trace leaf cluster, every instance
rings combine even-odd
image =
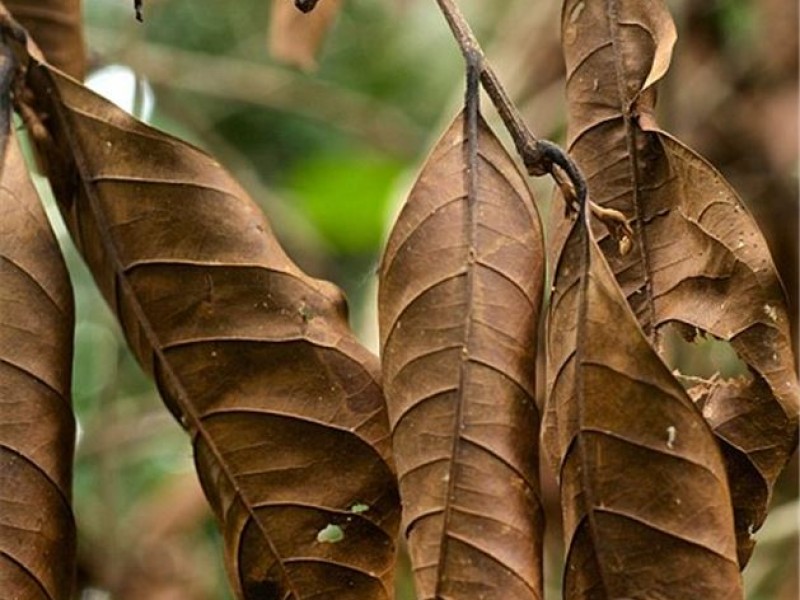
[[[662,0],[564,0],[561,26],[567,73],[568,153],[528,134],[451,0],[439,2],[467,59],[466,104],[431,151],[390,234],[379,271],[380,360],[364,348],[349,328],[345,297],[335,285],[306,275],[284,252],[258,206],[218,162],[205,152],[136,120],[81,84],[86,65],[78,0],[0,3],[0,499],[0,593],[4,597],[59,600],[73,595],[76,529],[70,506],[75,422],[69,400],[74,313],[69,276],[22,157],[10,113],[19,114],[71,235],[142,368],[153,378],[166,407],[191,439],[197,475],[223,535],[225,567],[239,599],[391,599],[399,533],[407,543],[419,598],[542,599],[544,514],[540,478],[540,447],[558,480],[565,546],[565,599],[674,598],[743,599],[741,576],[766,515],[775,481],[797,447],[798,387],[785,294],[761,232],[732,186],[704,159],[656,122],[657,84],[668,72],[678,32]],[[670,327],[688,338],[710,335],[729,344],[747,368],[744,377],[689,378],[666,363]],[[553,174],[564,210],[554,210],[546,244],[536,202],[514,160],[480,114],[478,86],[482,83],[499,110],[530,174]],[[285,32],[300,25],[276,2],[272,50],[307,69],[339,2],[324,0],[309,16],[318,19],[299,45]],[[540,349],[547,365],[536,382]]]

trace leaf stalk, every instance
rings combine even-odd
[[[576,209],[586,201],[587,191],[585,180],[578,167],[565,151],[553,142],[536,138],[525,123],[516,105],[512,102],[499,79],[489,63],[478,41],[455,0],[435,0],[446,20],[468,66],[478,68],[481,85],[491,100],[513,140],[517,151],[524,164],[529,175],[536,176],[551,175],[559,186],[570,205]]]

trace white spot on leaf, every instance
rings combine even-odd
[[[773,322],[777,322],[777,312],[775,307],[768,304],[765,304],[763,308],[764,312]]]
[[[677,431],[674,426],[670,426],[666,428],[667,435],[667,439],[666,444],[669,449],[674,449],[674,444],[676,440],[677,435]]]

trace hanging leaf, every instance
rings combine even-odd
[[[583,227],[572,232],[565,250],[574,261],[558,269],[579,270],[579,280],[552,301],[550,339],[558,338],[564,359],[554,381],[547,418],[547,441],[558,458],[567,559],[564,578],[564,597],[568,600],[638,598],[733,600],[743,597],[737,561],[733,519],[724,464],[712,432],[689,397],[652,348],[633,315],[598,245]]]
[[[380,274],[379,309],[384,379],[405,514],[404,521],[419,598],[541,598],[541,552],[543,521],[539,497],[537,436],[539,416],[534,399],[534,374],[536,335],[543,284],[543,252],[540,222],[524,180],[495,136],[481,119],[477,126],[477,139],[472,142],[466,136],[464,115],[458,117],[435,147],[416,183],[389,239]]]
[[[675,38],[674,24],[663,3],[628,0],[569,1],[564,4],[562,31],[567,70],[570,152],[586,175],[591,198],[601,206],[620,211],[631,219],[634,232],[634,250],[622,256],[610,236],[598,236],[616,279],[641,326],[662,352],[660,329],[671,323],[710,334],[729,343],[751,370],[749,389],[760,392],[738,394],[736,413],[748,414],[750,422],[726,420],[722,409],[704,410],[728,457],[733,452],[750,465],[729,470],[733,490],[744,490],[734,496],[740,563],[745,566],[752,547],[749,535],[763,523],[773,484],[797,445],[798,388],[785,297],[764,239],[755,222],[731,187],[704,159],[658,128],[654,120],[655,84],[666,72]],[[565,261],[565,241],[575,224],[557,211],[551,253],[559,264]],[[554,284],[560,293],[574,283],[574,272]],[[550,366],[550,380],[560,367],[558,360]],[[752,503],[752,497],[761,498],[757,510]]]
[[[28,31],[51,64],[79,80],[83,79],[86,73],[86,55],[82,24],[82,11],[81,0],[6,0],[4,4],[12,14]]]
[[[56,241],[29,176],[16,139],[12,137],[4,147],[0,179],[0,589],[4,598],[68,600],[72,598],[75,564],[76,534],[70,503],[75,424],[70,401],[70,384],[74,319],[72,293],[67,272]],[[8,137],[8,118],[4,130]]]
[[[237,596],[244,599],[337,597],[345,600],[390,599],[399,506],[391,465],[388,425],[379,381],[377,360],[358,344],[348,328],[344,297],[334,285],[304,275],[283,252],[257,206],[214,160],[195,148],[140,123],[84,87],[43,64],[31,63],[27,74],[49,137],[37,139],[67,225],[106,299],[117,314],[131,348],[143,367],[153,375],[166,404],[191,435],[200,482],[223,530],[228,573]],[[333,525],[344,534],[336,543],[323,543],[318,534]],[[353,505],[368,505],[368,510],[353,512]]]
[[[769,471],[775,468],[773,458],[774,448],[764,444],[763,439],[781,439],[782,436],[791,439],[791,432],[782,431],[786,421],[779,404],[775,402],[770,389],[762,380],[750,380],[742,378],[728,381],[723,380],[690,388],[689,393],[698,398],[698,405],[709,423],[713,425],[716,434],[726,441],[721,445],[729,477],[737,526],[737,544],[742,565],[749,557],[755,545],[753,532],[757,524],[763,522],[770,498],[771,484],[779,473]],[[765,430],[761,427],[771,427]]]
[[[268,32],[269,51],[273,58],[304,70],[314,70],[317,65],[317,57],[328,32],[333,25],[341,9],[341,0],[325,0],[317,5],[312,12],[301,12],[291,0],[272,0],[269,33]]]

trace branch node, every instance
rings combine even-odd
[[[475,77],[476,81],[479,80],[480,74],[484,67],[484,54],[478,49],[470,46],[465,48],[463,54],[468,71],[473,70],[475,73]]]
[[[538,140],[535,145],[522,157],[529,174],[539,176],[550,173],[561,189],[569,208],[575,208],[578,212],[587,200],[587,188],[585,180],[579,168],[572,158],[558,145],[548,140]]]

